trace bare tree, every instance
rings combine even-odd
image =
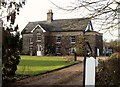
[[[72,1],[70,6],[67,6],[63,7],[56,4],[49,0],[50,2],[58,8],[64,10],[72,12],[72,11],[76,11],[76,10],[80,12],[81,15],[82,13],[83,17],[87,17],[92,19],[93,21],[94,19],[94,24],[96,24],[99,29],[100,32],[101,30],[107,32],[105,31],[109,32],[108,31],[111,33],[110,31],[113,30],[111,31],[118,29],[118,25],[120,21],[118,21],[119,14],[120,10],[119,11],[120,4],[120,0],[74,0]],[[86,11],[84,14],[83,10],[87,10]]]

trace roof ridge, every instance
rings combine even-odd
[[[57,20],[68,20],[79,19],[91,19],[87,17],[85,18],[72,18],[60,19],[54,19]]]
[[[62,19],[56,19],[52,21],[54,21],[67,20],[73,20],[82,19],[80,20],[85,19],[91,19],[87,17],[85,18],[74,18]],[[44,21],[31,21],[27,23],[34,23],[39,22],[37,23],[42,22],[47,22],[47,20],[42,20]]]

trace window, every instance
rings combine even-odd
[[[32,45],[33,43],[31,36],[29,39],[29,44]]]
[[[33,44],[32,37],[30,37],[29,40],[29,50],[30,52],[33,48]]]
[[[29,39],[29,43],[31,43],[32,42],[32,38],[30,37]]]
[[[58,46],[56,48],[56,54],[61,54],[61,48],[62,47]]]
[[[56,39],[56,43],[61,43],[61,36],[57,36]]]
[[[37,41],[41,41],[41,34],[39,33],[37,33]]]
[[[32,50],[33,49],[33,45],[29,45],[29,50]]]
[[[71,43],[75,43],[75,36],[71,36]]]

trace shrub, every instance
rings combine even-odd
[[[74,56],[70,55],[65,57],[66,58],[65,62],[69,62],[74,61]]]
[[[120,56],[117,55],[120,55],[119,53],[115,53],[111,55],[110,58],[106,59],[108,60],[103,61],[99,61],[100,63],[100,65],[98,67],[96,77],[96,85],[102,85],[100,84],[105,85],[120,85]]]

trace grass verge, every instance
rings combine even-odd
[[[35,56],[21,56],[21,59],[19,64],[17,68],[18,68],[16,72],[16,75],[35,75],[48,72],[51,71],[59,69],[63,67],[69,66],[74,64],[77,63],[73,61],[69,62],[65,62],[65,58],[61,57],[55,57],[51,56],[53,57],[48,56],[50,57],[46,56],[39,57]]]

